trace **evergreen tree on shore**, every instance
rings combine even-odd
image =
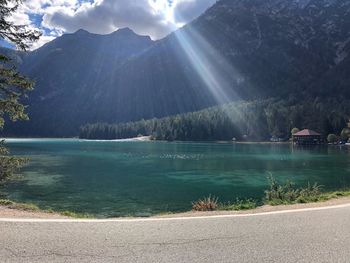
[[[289,102],[288,100],[272,99],[245,102],[247,101],[234,102],[224,105],[210,108],[199,111],[159,119],[143,120],[136,122],[109,124],[103,123],[89,124],[81,127],[80,133],[80,137],[86,139],[124,139],[138,136],[139,134],[151,136],[156,140],[166,140],[195,141],[238,140],[263,141],[269,140],[273,136],[287,140],[294,133],[299,130],[293,127],[308,128],[315,130],[321,133],[325,136],[330,133],[340,134],[349,117],[350,109],[350,102],[347,100],[330,99],[321,101],[317,99],[297,102]],[[347,128],[343,130],[343,136],[350,136],[350,130]]]
[[[5,126],[5,119],[12,121],[23,120],[27,120],[28,117],[25,111],[26,107],[21,103],[21,99],[27,96],[28,92],[33,89],[33,84],[29,79],[24,76],[22,76],[12,64],[10,58],[3,54],[0,54],[0,131]],[[25,51],[33,41],[37,40],[40,36],[40,32],[26,29],[28,27],[21,25],[17,25],[10,21],[10,17],[18,8],[21,3],[21,0],[0,0],[0,38],[13,44],[19,49]],[[0,143],[0,182],[12,175],[14,171],[21,167],[26,159],[9,156],[9,153],[5,146],[5,142],[3,139]]]

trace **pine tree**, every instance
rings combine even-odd
[[[3,129],[6,116],[10,121],[27,120],[28,116],[25,112],[26,107],[21,103],[21,99],[27,96],[28,92],[33,89],[33,83],[27,78],[19,73],[9,58],[4,55],[0,54],[0,129]],[[13,44],[19,49],[24,51],[28,49],[30,44],[34,41],[38,40],[40,36],[40,32],[33,30],[29,30],[26,26],[20,25],[16,25],[8,19],[17,10],[22,1],[18,0],[0,0],[0,38]],[[12,175],[14,171],[21,167],[26,159],[13,157],[9,156],[9,152],[5,147],[5,142],[3,139],[0,143],[0,181],[3,181]]]

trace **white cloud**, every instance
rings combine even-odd
[[[165,36],[179,27],[195,18],[205,11],[208,7],[215,3],[216,0],[27,0],[20,8],[12,18],[18,24],[24,24],[30,27],[42,30],[44,33],[41,39],[32,48],[37,48],[65,32],[70,33],[82,28],[90,32],[104,34],[113,32],[119,28],[128,27],[135,31],[136,33],[150,36],[154,39],[159,39]]]
[[[31,49],[34,50],[53,40],[58,36],[42,35],[39,40],[34,43],[31,45]]]
[[[159,5],[154,5],[154,0],[104,0],[99,2],[82,4],[75,12],[62,8],[54,12],[50,12],[44,15],[43,25],[48,28],[60,28],[67,32],[73,32],[81,28],[85,29],[91,32],[104,34],[113,32],[118,28],[129,27],[139,34],[148,35],[155,39],[163,37],[172,30],[176,29],[176,25],[170,20],[166,13],[167,9],[158,9]]]
[[[173,8],[173,12],[174,20],[179,24],[185,24],[197,17],[198,15],[203,13],[206,9],[214,4],[217,0],[179,0],[177,1],[176,1]]]

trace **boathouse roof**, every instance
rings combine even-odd
[[[321,134],[315,131],[309,129],[305,129],[293,135],[296,136],[321,136]]]

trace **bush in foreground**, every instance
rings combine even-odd
[[[270,189],[265,191],[265,204],[274,205],[289,204],[302,203],[315,202],[319,201],[322,197],[321,191],[322,187],[316,183],[314,185],[308,184],[308,186],[304,188],[299,188],[295,187],[294,182],[288,181],[284,184],[279,184],[274,177],[271,176],[269,179],[270,183]]]
[[[226,203],[219,203],[218,198],[210,195],[208,197],[200,199],[197,201],[192,203],[192,210],[195,211],[214,211],[218,210],[227,211],[233,211],[248,210],[256,208],[258,205],[256,201],[252,199],[242,200],[241,200],[237,198],[235,202],[231,203],[232,202]]]
[[[293,182],[289,181],[281,185],[273,176],[269,176],[269,189],[265,191],[265,198],[259,201],[251,199],[241,200],[237,198],[235,202],[223,203],[219,203],[218,198],[211,196],[204,198],[192,203],[192,211],[213,211],[218,210],[231,211],[248,210],[256,208],[264,204],[269,205],[282,205],[307,203],[325,201],[336,198],[350,196],[350,191],[341,191],[326,193],[322,192],[322,187],[316,183],[312,185],[310,183],[305,187],[297,188]]]
[[[217,197],[209,195],[209,197],[206,197],[201,199],[197,201],[192,203],[192,210],[195,211],[213,211],[217,210],[219,206],[218,199]]]

